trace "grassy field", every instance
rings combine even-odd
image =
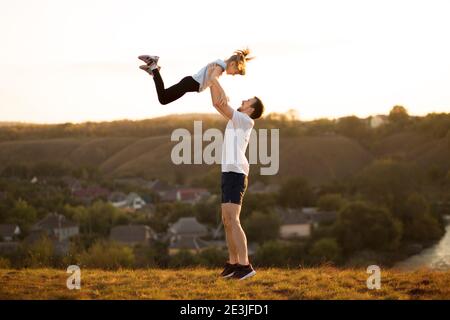
[[[221,270],[200,268],[176,270],[162,270],[158,269],[106,271],[100,270],[81,270],[81,290],[69,290],[66,286],[66,281],[69,275],[63,270],[50,269],[0,270],[0,299],[221,299],[273,299],[277,300],[288,299],[450,299],[450,272],[429,271],[425,270],[407,273],[394,270],[381,270],[381,290],[369,290],[366,285],[368,275],[364,269],[338,269],[327,267],[309,269],[258,269],[255,277],[242,281],[221,279],[216,276]]]

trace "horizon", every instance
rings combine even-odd
[[[199,94],[189,93],[170,105],[159,105],[152,78],[138,68],[142,63],[136,57],[141,54],[156,54],[160,56],[161,72],[167,87],[179,81],[182,77],[194,74],[203,66],[216,59],[229,57],[237,48],[249,47],[256,58],[248,63],[246,76],[222,76],[220,80],[230,100],[231,107],[237,108],[243,100],[256,95],[262,99],[268,112],[285,112],[295,108],[303,121],[352,115],[362,118],[375,114],[386,114],[395,105],[403,105],[410,114],[419,116],[450,111],[450,59],[450,44],[445,41],[450,25],[447,15],[450,4],[443,0],[421,1],[385,0],[367,4],[355,0],[306,2],[281,1],[275,6],[270,2],[246,3],[230,0],[229,6],[240,8],[240,15],[213,15],[225,10],[221,4],[200,1],[195,4],[172,0],[148,3],[142,0],[127,2],[99,0],[78,2],[69,6],[55,0],[32,1],[20,0],[0,4],[0,37],[4,49],[0,53],[0,106],[1,121],[50,124],[113,121],[127,119],[135,121],[173,114],[198,113],[214,113],[208,89]],[[148,20],[148,11],[159,12]],[[256,9],[258,14],[250,14]]]
[[[123,118],[119,119],[105,120],[89,120],[78,122],[69,121],[49,123],[35,122],[11,121],[0,121],[0,125],[47,125],[74,124],[95,123],[107,122],[126,121],[140,121],[151,120],[168,117],[173,117],[180,116],[184,117],[195,116],[212,116],[221,117],[220,114],[211,112],[207,113],[195,112],[197,113],[182,113],[161,115],[148,118],[136,119]],[[353,114],[332,118],[330,117],[325,117],[310,119],[303,119],[299,118],[293,119],[302,122],[309,122],[326,119],[326,120],[335,121],[340,119],[354,116],[362,120],[368,119],[372,117],[381,116],[389,116],[389,112],[385,113],[379,113],[370,115],[363,117],[359,117]],[[408,112],[409,117],[424,117],[430,114],[450,114],[450,112],[431,112],[422,115],[418,115],[412,114]],[[268,114],[275,114],[277,112],[272,112]],[[284,114],[283,112],[278,114]]]

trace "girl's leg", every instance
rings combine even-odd
[[[158,96],[159,102],[164,105],[172,102],[178,99],[188,92],[198,92],[199,88],[199,83],[189,76],[184,78],[178,83],[166,89],[164,87],[164,83],[158,69],[154,69],[156,70],[152,70],[153,74],[153,78],[155,83],[156,89]]]

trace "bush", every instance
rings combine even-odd
[[[257,250],[255,254],[254,259],[255,264],[259,266],[270,267],[298,267],[304,264],[308,264],[310,260],[306,252],[306,247],[304,243],[294,242],[268,241],[261,245]]]
[[[101,241],[97,241],[88,251],[81,254],[80,257],[80,264],[86,267],[93,268],[101,268],[105,269],[114,270],[120,268],[128,268],[133,266],[135,258],[133,251],[130,247],[125,246],[112,242]]]
[[[169,267],[174,268],[179,268],[192,266],[196,266],[200,264],[200,260],[198,256],[190,252],[189,250],[185,249],[181,249],[181,250],[177,252],[177,253],[170,257],[169,263]]]
[[[314,243],[310,250],[310,255],[314,258],[316,262],[338,262],[341,257],[341,250],[338,243],[337,243],[336,239],[332,238],[323,238]]]
[[[9,269],[11,266],[10,260],[6,258],[2,257],[0,257],[0,269]]]
[[[25,255],[25,266],[28,267],[35,268],[50,267],[54,266],[55,258],[55,253],[53,244],[51,240],[47,236],[43,236],[40,240],[31,245],[27,245],[24,247]]]
[[[200,263],[205,266],[210,267],[219,267],[223,266],[224,262],[227,260],[228,256],[227,252],[218,248],[208,248],[202,251],[199,255]]]

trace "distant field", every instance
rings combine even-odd
[[[199,268],[175,270],[163,270],[159,269],[106,271],[98,270],[81,270],[81,290],[67,290],[66,281],[68,275],[65,270],[47,269],[9,270],[0,270],[0,299],[272,299],[276,300],[291,299],[450,299],[450,272],[429,271],[425,270],[412,273],[406,273],[394,270],[381,271],[381,290],[369,290],[366,285],[368,274],[362,269],[338,269],[326,267],[310,269],[259,269],[253,278],[242,281],[221,279],[217,276],[220,270]]]

